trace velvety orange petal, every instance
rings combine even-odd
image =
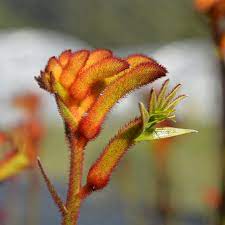
[[[106,58],[112,57],[112,51],[105,49],[98,49],[91,51],[91,52],[84,68],[85,69],[86,69],[102,60]]]
[[[126,61],[132,66],[130,67],[134,67],[142,63],[153,62],[155,62],[155,60],[151,59],[151,58],[141,54],[135,54],[128,56],[126,59]]]
[[[60,56],[59,57],[59,61],[62,66],[65,67],[69,61],[70,58],[72,54],[71,50],[67,50],[63,52],[62,52]]]
[[[140,118],[132,121],[123,127],[118,133],[109,143],[103,151],[103,152],[99,158],[94,164],[89,171],[87,179],[87,185],[97,190],[102,189],[106,186],[108,182],[113,171],[120,161],[123,156],[126,152],[134,143],[134,139],[138,136],[139,132],[141,132],[142,122]]]
[[[66,88],[69,88],[76,78],[78,73],[80,70],[85,64],[87,60],[89,55],[89,51],[85,50],[81,50],[81,51],[76,52],[71,56],[69,61],[67,65],[64,69],[60,77],[60,81],[62,85]]]
[[[84,99],[88,92],[88,91],[92,85],[98,81],[100,81],[107,77],[109,77],[115,75],[123,70],[127,69],[129,66],[127,62],[123,60],[116,58],[107,58],[103,60],[96,64],[95,64],[86,70],[81,72],[78,76],[77,80],[75,81],[70,90],[72,95],[75,99],[80,100]]]
[[[53,57],[49,59],[48,64],[46,70],[46,72],[51,73],[52,73],[54,77],[56,80],[57,81],[58,81],[60,76],[62,72],[62,68],[59,62],[56,58],[57,57]]]
[[[100,130],[102,124],[107,114],[110,110],[117,102],[119,100],[131,91],[132,91],[142,86],[152,82],[156,79],[166,75],[166,69],[162,67],[158,64],[149,62],[150,63],[145,63],[141,64],[134,68],[123,76],[116,80],[106,87],[102,94],[98,98],[90,110],[88,114],[81,122],[80,126],[80,130],[87,139],[91,139],[96,137]]]
[[[144,55],[140,54],[135,54],[128,56],[126,59],[126,60],[129,64],[130,65],[128,69],[124,70],[116,75],[117,76],[110,77],[105,79],[105,81],[106,85],[107,85],[117,79],[122,76],[126,73],[133,69],[136,66],[142,63],[152,62],[156,62],[154,60]]]

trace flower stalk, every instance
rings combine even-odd
[[[150,107],[158,110],[160,105],[160,111],[145,110],[146,119],[143,114],[144,107],[140,108],[142,116],[133,120],[121,128],[115,136],[104,149],[99,158],[94,162],[89,171],[87,177],[86,184],[82,187],[84,155],[86,145],[100,134],[101,128],[106,117],[114,105],[125,96],[137,89],[152,82],[161,77],[165,76],[167,72],[165,68],[149,57],[137,54],[122,58],[115,57],[110,50],[103,49],[93,50],[94,51],[82,50],[75,52],[68,50],[62,53],[58,58],[51,57],[45,69],[36,79],[40,87],[54,95],[59,111],[65,126],[65,133],[70,149],[70,166],[68,187],[66,204],[65,205],[58,195],[39,162],[39,166],[50,193],[56,205],[62,213],[62,225],[77,225],[79,216],[80,207],[83,201],[91,194],[95,191],[105,188],[109,181],[112,173],[118,165],[121,159],[130,147],[134,145],[139,141],[144,141],[173,136],[193,132],[192,130],[186,130],[167,128],[158,131],[155,126],[158,122],[174,117],[175,107],[182,98],[180,97],[174,99],[174,90],[167,97],[164,93],[160,95],[158,102],[150,103]],[[167,90],[163,85],[164,92]],[[153,132],[158,133],[156,137]]]

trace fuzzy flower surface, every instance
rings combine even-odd
[[[95,138],[99,133],[103,122],[107,114],[118,101],[132,91],[145,85],[166,74],[166,69],[149,57],[142,55],[131,55],[126,58],[121,58],[114,56],[110,50],[104,49],[90,50],[82,50],[73,52],[69,50],[65,51],[58,57],[53,57],[49,60],[45,70],[41,72],[40,76],[36,78],[41,88],[55,95],[59,110],[65,122],[74,132],[78,132],[89,140]]]

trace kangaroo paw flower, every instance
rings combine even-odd
[[[145,85],[152,82],[158,78],[165,76],[166,70],[158,64],[152,62],[143,63],[139,64],[135,67],[108,85],[103,91],[102,95],[99,96],[87,115],[81,122],[80,126],[80,130],[86,138],[91,139],[95,138],[98,134],[100,130],[102,124],[107,114],[116,103],[122,98],[128,94],[132,91]]]

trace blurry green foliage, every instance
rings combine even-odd
[[[54,29],[68,33],[88,42],[97,47],[116,47],[128,45],[133,45],[174,41],[181,39],[193,37],[202,37],[208,32],[194,9],[192,1],[188,0],[105,0],[56,0],[52,1],[38,0],[22,0],[18,1],[12,0],[2,0],[0,4],[0,28],[7,27],[29,26]]]

